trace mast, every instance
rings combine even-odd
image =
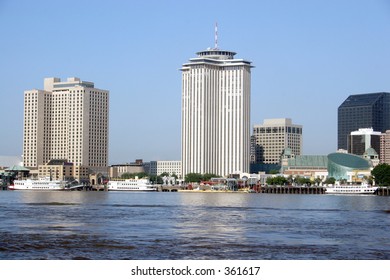
[[[216,21],[215,26],[215,44],[214,49],[218,49],[218,26]]]

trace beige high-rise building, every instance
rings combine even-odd
[[[33,89],[24,92],[24,132],[23,161],[25,167],[37,167],[46,163],[53,159],[62,159],[71,162],[76,166],[86,166],[97,170],[107,167],[108,159],[108,123],[109,91],[94,88],[94,83],[82,81],[78,78],[68,78],[67,81],[62,81],[58,78],[44,78],[44,90]]]
[[[381,134],[380,141],[380,163],[385,163],[390,164],[390,130],[386,130],[386,132]]]
[[[280,164],[281,155],[285,148],[290,148],[294,155],[301,155],[302,149],[302,126],[300,125],[293,124],[291,119],[287,118],[282,118],[280,119],[265,119],[263,124],[259,125],[254,125],[253,132],[253,138],[252,145],[256,146],[251,150],[255,152],[254,163],[271,164]]]
[[[182,176],[191,173],[211,173],[223,176],[238,172],[249,172],[250,156],[250,115],[251,71],[251,62],[243,59],[235,59],[235,52],[221,50],[216,47],[212,49],[208,49],[197,53],[198,58],[193,58],[182,66],[182,130],[181,134],[182,152]]]

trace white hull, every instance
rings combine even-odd
[[[13,185],[9,186],[9,190],[20,190],[39,191],[61,191],[65,189],[66,183],[65,181],[61,181],[39,180],[34,180],[29,179],[25,180],[15,180]]]
[[[378,187],[375,187],[367,185],[335,185],[337,186],[326,187],[326,189],[325,193],[328,194],[374,194]]]
[[[128,180],[120,181],[109,181],[107,186],[107,190],[110,191],[157,191],[157,187],[149,183],[149,180],[145,179],[126,179]]]

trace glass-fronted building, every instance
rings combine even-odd
[[[375,131],[384,132],[388,129],[390,129],[390,93],[386,92],[382,92],[378,93],[374,93],[351,95],[339,106],[338,111],[338,149],[348,150],[348,139],[351,132],[363,128],[371,128]]]
[[[332,177],[338,180],[342,180],[353,181],[353,177],[357,178],[362,177],[370,172],[371,166],[370,162],[363,158],[359,156],[351,154],[343,153],[332,153],[328,155],[328,177]]]

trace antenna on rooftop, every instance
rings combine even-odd
[[[218,26],[216,21],[215,26],[215,44],[214,49],[218,49]]]

